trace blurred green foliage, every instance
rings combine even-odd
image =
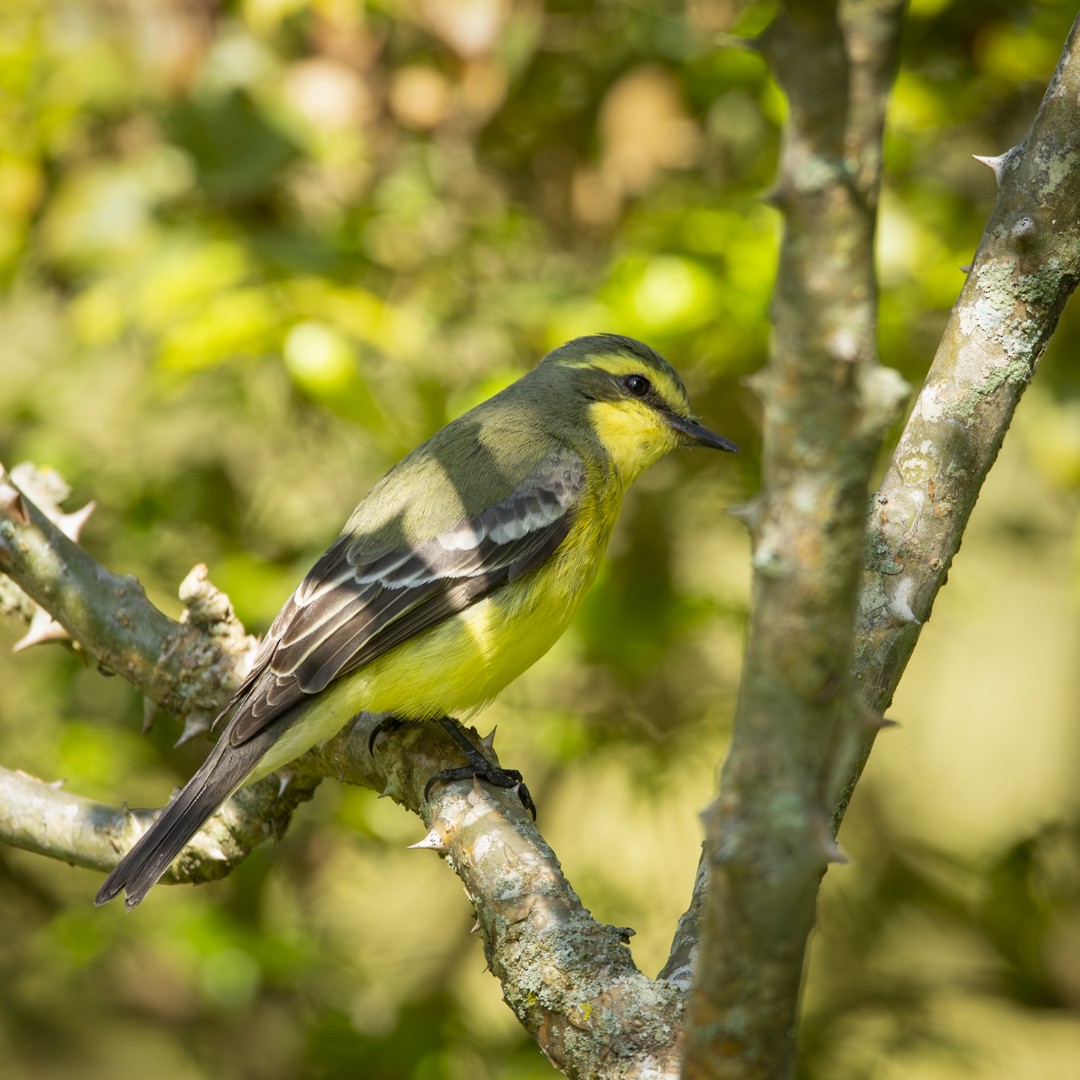
[[[716,45],[718,34],[757,32],[773,11],[770,3],[473,0],[1,0],[0,52],[0,461],[49,464],[98,507],[83,538],[114,569],[137,574],[160,607],[177,614],[176,586],[193,563],[204,560],[252,630],[261,630],[369,484],[435,427],[513,379],[549,348],[578,333],[610,329],[643,337],[681,367],[702,416],[749,449],[731,462],[684,456],[640,482],[597,588],[570,635],[490,710],[504,758],[526,768],[548,835],[580,893],[601,919],[636,926],[640,966],[655,972],[692,884],[700,826],[732,710],[746,597],[746,539],[722,510],[754,489],[756,404],[738,381],[763,363],[779,220],[757,198],[770,184],[785,104],[758,55]],[[845,831],[856,866],[828,875],[803,1022],[805,1076],[1048,1076],[1080,1052],[1080,868],[1075,787],[1076,506],[1080,472],[1080,326],[1073,315],[1056,337],[958,565],[900,697],[911,727],[881,743]],[[278,846],[258,853],[228,881],[200,890],[159,890],[137,915],[90,908],[94,876],[0,849],[0,1055],[10,1078],[204,1077],[538,1078],[552,1074],[497,998],[454,879],[436,860],[403,851],[418,823],[370,794],[326,784]],[[912,0],[887,139],[880,250],[882,357],[917,382],[926,367],[994,197],[993,177],[969,156],[999,152],[1022,139],[1076,10],[1061,0]],[[171,748],[178,731],[163,717],[144,739],[137,695],[56,648],[0,657],[2,761],[109,801],[157,806],[193,769],[204,747]],[[1008,607],[986,599],[1024,568]],[[1013,673],[1016,697],[1002,693],[990,672]],[[999,689],[976,705],[973,681]],[[1025,654],[1009,636],[1024,617]]]

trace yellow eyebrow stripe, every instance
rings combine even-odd
[[[665,403],[670,404],[682,401],[685,391],[665,372],[642,358],[621,354],[601,353],[560,361],[564,366],[572,368],[584,368],[603,371],[617,377],[622,375],[641,374],[650,380]]]

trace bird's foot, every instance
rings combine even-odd
[[[459,722],[449,717],[442,717],[438,722],[451,738],[467,759],[468,764],[457,768],[443,770],[433,775],[425,785],[424,796],[426,801],[435,784],[475,778],[485,780],[498,787],[515,789],[522,806],[536,819],[536,806],[519,770],[506,769],[491,763],[481,751],[474,746]]]

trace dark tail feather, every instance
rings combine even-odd
[[[244,781],[276,738],[278,731],[276,727],[239,746],[229,746],[227,731],[218,741],[207,760],[105,880],[95,898],[95,905],[103,904],[126,890],[126,908],[131,909],[139,904],[185,845],[215,811]]]

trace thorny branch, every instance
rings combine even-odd
[[[754,570],[749,632],[731,748],[723,768],[718,800],[705,812],[707,878],[683,1075],[694,1080],[785,1077],[793,1065],[795,1013],[818,885],[828,862],[840,857],[829,830],[830,812],[863,726],[851,665],[866,492],[881,438],[907,396],[904,382],[876,362],[876,288],[873,254],[884,111],[898,49],[903,0],[794,2],[785,5],[760,42],[791,104],[773,199],[786,219],[773,304],[774,333],[769,366],[754,379],[764,401],[762,491],[744,513],[752,537]]]
[[[182,852],[164,881],[201,882],[223,877],[258,843],[283,831],[294,808],[326,776],[381,791],[421,817],[429,831],[418,847],[434,849],[454,868],[475,905],[488,962],[502,984],[505,999],[548,1057],[569,1076],[677,1076],[683,993],[670,982],[649,979],[636,969],[626,943],[632,931],[594,921],[564,876],[556,858],[512,792],[452,784],[436,786],[427,802],[422,795],[429,776],[460,764],[456,750],[437,725],[412,725],[378,734],[371,754],[368,743],[378,717],[362,714],[357,723],[297,761],[281,781],[271,777],[237,793]],[[117,578],[76,545],[8,479],[0,477],[0,571],[36,601],[47,603],[65,634],[96,660],[122,672],[134,685],[163,699],[212,716],[243,672],[250,646],[224,596],[209,584],[203,567],[185,581],[186,617],[177,624],[153,608],[133,579]],[[20,773],[0,769],[0,840],[78,865],[108,869],[150,823],[153,813],[106,807]],[[121,618],[110,618],[108,606],[122,589]],[[34,607],[28,599],[10,607],[32,620]],[[107,605],[89,618],[83,611],[94,603]],[[200,664],[183,661],[189,648]]]
[[[959,545],[971,511],[1024,390],[1080,277],[1080,16],[1071,31],[1043,101],[1023,144],[1000,156],[983,159],[999,180],[999,197],[925,383],[920,392],[882,485],[870,503],[857,608],[851,676],[858,693],[850,705],[863,722],[856,749],[833,745],[826,795],[833,801],[830,827],[806,838],[810,858],[817,841],[820,860],[840,851],[830,845],[898,682]],[[799,954],[770,949],[771,926],[763,920],[765,936],[755,939],[766,955],[758,967],[750,943],[733,933],[721,947],[746,955],[745,978],[766,980],[758,1026],[747,1020],[747,999],[721,1003],[709,1037],[731,1036],[714,1059],[718,1073],[687,1068],[687,1075],[762,1076],[785,1075],[793,1046],[786,1038],[787,1021],[768,1011],[771,998],[796,984]],[[783,787],[776,784],[795,752],[782,708],[773,744],[757,763],[760,776],[768,779],[764,810],[784,814]],[[862,48],[885,39],[871,28],[888,4],[840,4],[841,21],[847,20],[848,55],[857,69]],[[718,896],[721,908],[746,892],[747,877],[740,877],[735,856],[740,840],[725,836],[716,851],[732,882],[730,894],[711,890],[707,863],[699,874],[694,900]],[[730,799],[726,786],[717,813],[732,816],[749,808]],[[808,928],[815,890],[806,889],[796,903]],[[864,6],[871,20],[854,39],[852,14]],[[755,562],[761,552],[761,510],[752,507],[749,521],[758,539]],[[756,881],[783,893],[785,887],[768,867]],[[742,905],[732,917],[755,921],[761,914]],[[827,727],[809,724],[812,737],[824,738]],[[806,777],[822,777],[808,755]],[[715,977],[719,969],[708,959],[701,964]],[[736,755],[727,769],[748,768]],[[694,1038],[695,1015],[691,1015],[688,1042]],[[779,428],[772,436],[783,440],[788,433]],[[853,70],[851,88],[860,78]],[[768,969],[779,961],[779,973]]]
[[[995,460],[1023,392],[1033,376],[1066,303],[1080,281],[1080,15],[1073,25],[1037,114],[1023,143],[997,156],[980,158],[993,172],[999,188],[997,201],[927,376],[882,483],[871,504],[858,613],[858,647],[854,671],[865,702],[880,713],[889,703],[954,557],[984,481]],[[864,740],[835,816],[838,825],[877,733],[870,730]]]

